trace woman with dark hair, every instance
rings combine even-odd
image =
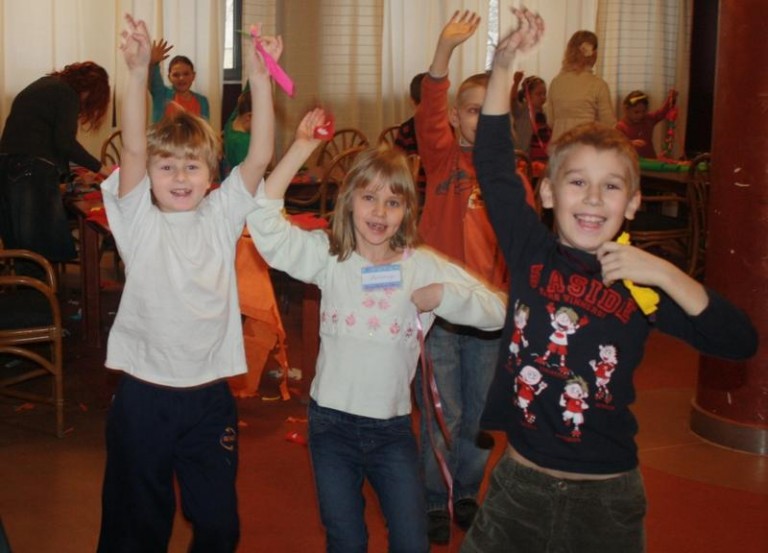
[[[105,176],[111,172],[111,167],[104,166],[76,140],[79,126],[89,131],[98,129],[107,114],[110,98],[108,73],[99,65],[89,61],[67,65],[62,71],[55,71],[35,81],[19,92],[14,100],[0,140],[0,234],[5,248],[19,248],[32,250],[55,262],[67,261],[77,256],[64,209],[59,185],[68,173],[70,162]]]
[[[594,32],[585,30],[575,31],[569,40],[563,58],[561,70],[550,83],[547,102],[544,107],[547,119],[552,126],[552,142],[562,133],[582,123],[596,121],[612,127],[616,125],[617,121],[608,85],[603,79],[592,72],[597,59],[598,39]]]

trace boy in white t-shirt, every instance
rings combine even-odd
[[[116,319],[109,336],[106,367],[123,372],[110,409],[106,430],[107,454],[99,551],[166,551],[171,533],[175,507],[174,478],[178,479],[183,511],[193,526],[192,552],[234,552],[240,535],[235,484],[237,465],[237,412],[226,378],[246,371],[234,268],[235,246],[248,212],[255,207],[254,195],[273,153],[274,121],[270,77],[254,42],[258,40],[275,59],[282,53],[280,38],[254,38],[250,51],[250,84],[255,114],[249,153],[221,187],[208,194],[218,162],[218,136],[205,121],[184,111],[164,119],[145,132],[146,110],[145,94],[152,43],[144,23],[127,16],[121,46],[129,73],[122,108],[122,166],[102,186],[110,226],[126,268],[126,282]]]

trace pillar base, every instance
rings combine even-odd
[[[708,441],[724,447],[755,454],[768,455],[768,427],[753,426],[736,422],[713,414],[704,410],[693,401],[690,418],[690,428],[695,434]]]

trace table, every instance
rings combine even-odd
[[[82,296],[81,302],[83,335],[87,345],[99,348],[102,344],[100,288],[100,259],[99,250],[100,238],[111,235],[108,225],[88,218],[95,209],[103,209],[103,203],[99,200],[78,199],[66,202],[67,207],[77,218],[78,222],[80,245],[81,284]]]
[[[648,192],[657,193],[662,192],[685,193],[689,180],[689,175],[688,171],[669,171],[671,172],[641,170],[640,175],[640,184],[642,192]]]

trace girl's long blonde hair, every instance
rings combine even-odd
[[[330,236],[330,254],[338,256],[340,261],[346,260],[356,248],[353,218],[353,197],[356,190],[365,188],[375,181],[381,187],[388,186],[392,192],[402,196],[405,208],[405,213],[399,229],[390,240],[390,248],[395,249],[412,247],[418,244],[417,220],[418,214],[418,199],[410,167],[405,156],[401,151],[385,144],[363,151],[358,155],[343,182],[337,198],[332,220]]]

